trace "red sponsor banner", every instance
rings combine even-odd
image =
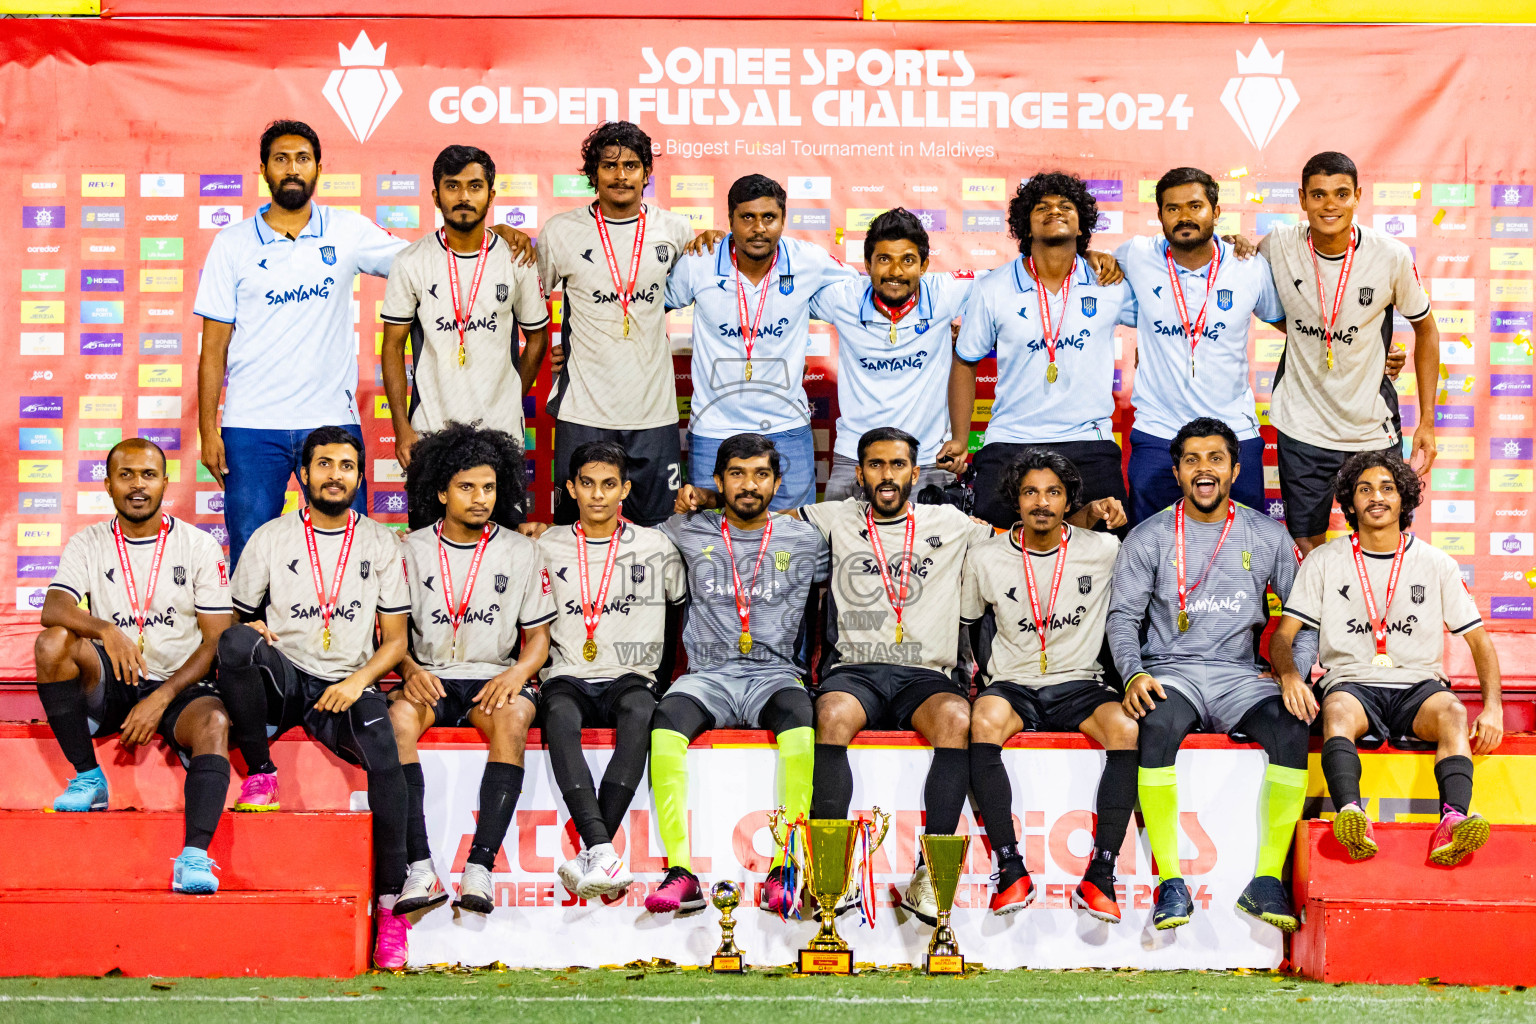
[[[0,480],[2,564],[16,595],[0,613],[0,675],[27,677],[38,605],[63,539],[101,513],[99,451],[48,448],[51,427],[77,445],[79,397],[106,389],[122,397],[117,427],[165,442],[181,473],[168,492],[171,510],[222,537],[221,495],[197,464],[196,369],[199,324],[190,311],[202,262],[216,230],[254,214],[266,200],[256,171],[259,130],[277,116],[306,119],[324,140],[321,201],[354,208],[411,240],[434,227],[429,164],[442,145],[470,142],[493,153],[501,176],[495,216],[534,233],[550,215],[588,201],[577,154],[582,137],[604,118],[636,120],[655,140],[654,201],[707,225],[726,227],[725,194],[736,176],[762,171],[787,185],[790,231],[858,264],[869,217],[896,204],[916,210],[932,230],[933,270],[991,270],[1017,252],[1006,231],[1006,201],[1021,178],[1041,169],[1069,169],[1089,181],[1100,205],[1096,249],[1157,229],[1149,185],[1170,166],[1202,165],[1222,182],[1224,228],[1255,236],[1298,215],[1295,179],[1309,154],[1342,147],[1362,168],[1360,220],[1410,244],[1441,324],[1445,370],[1437,415],[1442,454],[1414,529],[1457,559],[1491,629],[1533,630],[1532,415],[1532,136],[1504,128],[1523,122],[1536,74],[1526,57],[1536,36],[1529,27],[1341,27],[602,21],[588,34],[561,20],[284,21],[277,51],[271,21],[12,21],[0,47],[7,144],[0,156],[0,195],[14,205],[0,262],[13,338],[10,404],[0,408],[24,438],[15,475]],[[365,277],[356,292],[361,399],[374,512],[393,524],[405,518],[377,355],[383,281]],[[806,381],[823,462],[836,412],[835,338],[816,324]],[[546,373],[535,387],[530,449],[538,514],[551,502]],[[1253,376],[1262,415],[1283,343],[1278,333],[1255,330]],[[1134,335],[1123,329],[1117,433],[1130,430]],[[180,387],[133,391],[139,360],[181,366]],[[984,430],[995,369],[983,363],[975,431]],[[687,351],[688,320],[672,316],[675,348]],[[679,395],[689,394],[689,358],[676,358]],[[1405,427],[1416,424],[1416,397],[1404,381]],[[1501,67],[1503,90],[1487,90],[1486,67]],[[1272,452],[1265,465],[1271,503],[1278,503]]]

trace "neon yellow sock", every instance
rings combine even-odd
[[[650,767],[652,787],[656,806],[658,830],[665,848],[669,867],[682,867],[691,871],[691,852],[688,828],[688,797],[687,756],[688,738],[680,733],[665,729],[654,729],[651,734],[651,750]]]
[[[1178,849],[1178,798],[1176,769],[1172,766],[1158,768],[1141,767],[1138,771],[1138,793],[1152,852],[1157,864],[1160,882],[1182,877]]]
[[[783,787],[782,802],[790,822],[808,814],[811,802],[814,761],[814,730],[808,726],[788,730],[778,735],[777,740]],[[778,867],[784,863],[784,850],[778,848],[771,866]]]
[[[1255,875],[1279,878],[1294,836],[1302,812],[1308,777],[1307,771],[1271,764],[1265,771],[1267,790],[1262,805],[1263,815],[1259,833],[1259,850]]]

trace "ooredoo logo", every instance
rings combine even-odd
[[[1290,78],[1280,77],[1283,68],[1284,50],[1271,56],[1262,39],[1258,39],[1248,55],[1236,52],[1238,75],[1228,80],[1221,97],[1222,104],[1250,142],[1261,150],[1272,140],[1300,101],[1297,92]]]
[[[361,31],[351,47],[338,43],[340,68],[331,72],[322,93],[345,126],[358,142],[366,142],[401,95],[402,90],[394,73],[383,67],[388,43],[374,48],[365,31]]]

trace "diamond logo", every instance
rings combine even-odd
[[[387,43],[374,48],[365,31],[361,31],[351,47],[338,43],[340,68],[332,71],[321,92],[344,125],[358,142],[366,142],[401,95],[402,90],[394,73],[384,67]]]
[[[1283,124],[1299,103],[1299,97],[1291,80],[1281,76],[1284,54],[1283,50],[1271,56],[1262,39],[1258,39],[1248,56],[1236,51],[1238,75],[1228,80],[1221,97],[1222,104],[1250,142],[1258,149],[1263,149],[1275,136]]]

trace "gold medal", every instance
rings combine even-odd
[[[895,642],[898,644],[902,644],[904,637],[904,628],[902,624],[898,622],[895,629]]]
[[[1384,653],[1378,653],[1372,659],[1372,665],[1376,667],[1385,668],[1393,668],[1393,662],[1390,656]]]
[[[623,333],[623,337],[627,338],[630,333],[630,316],[626,313],[623,318],[623,325],[622,329]]]
[[[745,380],[750,381],[753,373],[752,364],[750,360],[747,360],[745,366]]]
[[[1177,627],[1180,632],[1187,632],[1190,628],[1190,618],[1186,610],[1179,610],[1177,617]]]
[[[1334,368],[1334,356],[1331,348],[1327,351],[1326,363],[1326,367],[1330,370]]]
[[[889,328],[889,342],[894,345],[898,342],[897,326],[893,321]]]
[[[753,639],[749,631],[745,631],[740,634],[738,642],[738,649],[742,655],[747,655],[752,648],[753,643]]]
[[[466,365],[466,354],[464,346],[460,345],[458,349],[458,365],[462,367]]]
[[[594,639],[587,639],[584,644],[582,650],[583,656],[585,660],[590,662],[595,660],[598,651],[598,647]]]
[[[1040,666],[1040,671],[1042,675],[1046,674],[1048,670],[1048,657],[1046,653],[1042,651],[1039,658]]]
[[[1055,362],[1050,362],[1045,375],[1048,383],[1054,383],[1058,377],[1058,368]]]
[[[137,641],[137,645],[141,655],[145,650],[145,636],[142,631],[138,634]]]
[[[329,652],[331,645],[331,632],[328,627],[323,627],[321,636],[322,640],[322,649]]]

